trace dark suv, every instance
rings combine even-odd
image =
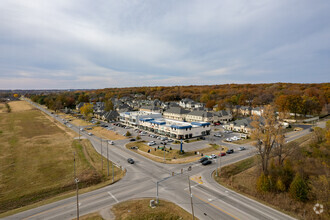
[[[133,164],[134,164],[134,160],[132,158],[128,158],[127,161],[128,163]]]
[[[203,157],[199,159],[199,162],[202,163],[207,160],[209,159],[207,157]]]
[[[229,149],[225,152],[228,154],[230,154],[234,153],[234,150],[233,149]]]

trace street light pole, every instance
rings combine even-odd
[[[194,220],[194,215],[193,202],[191,189],[190,180],[189,174],[188,176],[189,188],[190,193],[191,203],[192,212],[193,220]]]
[[[74,178],[76,185],[76,193],[77,209],[77,220],[79,220],[79,201],[78,190],[79,186],[78,188],[79,179],[76,177],[76,173],[75,158],[75,151],[74,153]]]
[[[164,163],[166,163],[165,156],[165,143],[163,148],[164,152]]]
[[[78,135],[79,141],[80,143],[80,125],[78,125],[78,129],[79,137]]]
[[[108,140],[107,142],[107,174],[109,177],[109,161],[108,148]]]

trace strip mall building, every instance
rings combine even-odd
[[[160,113],[155,113],[149,112],[140,111],[136,112],[126,112],[120,113],[120,121],[125,124],[129,125],[158,134],[167,136],[172,138],[179,139],[186,139],[208,135],[210,134],[211,127],[209,122],[187,122],[179,121],[171,119],[164,119]]]

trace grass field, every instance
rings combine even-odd
[[[103,139],[116,140],[121,140],[126,139],[128,138],[111,130],[108,130],[104,128],[100,127],[93,127],[93,128],[90,132],[99,137],[102,137]]]
[[[195,154],[195,151],[190,151],[183,153],[185,154],[180,154],[180,150],[174,149],[171,150],[169,146],[165,146],[165,158],[166,162],[175,163],[186,163],[198,160],[201,157],[201,153],[205,154],[204,155],[208,154],[217,153],[218,155],[220,146],[215,144],[203,149],[197,150],[200,154],[198,155]],[[127,148],[135,152],[139,153],[155,161],[160,162],[164,162],[164,153],[163,146],[159,146],[158,150],[158,145],[150,146],[149,146],[143,141],[139,141],[137,142],[133,142],[126,145]],[[133,150],[129,148],[133,147],[133,146],[137,146],[139,150]],[[228,149],[224,146],[222,151],[226,151]],[[150,150],[150,153],[148,153],[148,150]]]
[[[115,220],[146,220],[144,219],[153,220],[163,219],[166,220],[171,220],[169,219],[178,220],[180,219],[185,220],[192,219],[192,215],[180,207],[168,201],[160,200],[156,208],[149,207],[150,199],[142,199],[138,200],[132,200],[124,202],[114,205],[111,209],[112,213],[116,216]],[[196,216],[195,219],[199,219]]]
[[[78,141],[73,139],[76,134],[58,123],[55,124],[49,117],[26,102],[22,101],[17,101],[9,103],[12,109],[12,113],[0,113],[0,151],[0,213],[43,200],[54,196],[64,192],[68,192],[74,190],[73,165],[73,152],[76,152],[76,158],[77,176],[80,180],[80,187],[85,187],[102,182],[107,180],[105,173],[100,171],[101,163],[101,157],[94,149],[88,140]],[[115,173],[117,180],[123,176],[123,172],[116,167]]]
[[[6,109],[5,103],[0,103],[0,113],[3,113],[7,112],[7,107]]]

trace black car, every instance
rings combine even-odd
[[[160,142],[161,145],[166,145],[168,143],[164,142]]]
[[[199,162],[202,163],[207,160],[209,159],[207,157],[203,157],[199,159]]]
[[[133,138],[131,139],[129,140],[131,141],[137,141]]]
[[[228,154],[230,154],[234,153],[234,150],[233,149],[229,149],[225,152]]]
[[[204,166],[212,163],[212,161],[207,159],[207,161],[206,159],[203,163],[202,161],[202,165],[204,165]]]
[[[128,163],[133,164],[134,164],[134,160],[132,158],[128,158],[127,161]]]

